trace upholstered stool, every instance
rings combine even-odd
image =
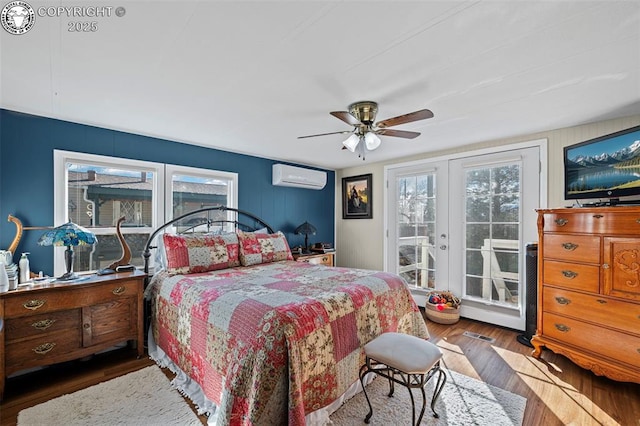
[[[430,342],[414,336],[398,333],[391,332],[384,333],[365,345],[364,349],[366,357],[366,363],[360,368],[360,379],[369,408],[369,412],[365,418],[365,423],[369,423],[373,410],[364,385],[364,378],[367,374],[372,372],[388,379],[390,388],[388,396],[393,396],[395,382],[408,388],[411,399],[412,409],[412,421],[414,425],[419,425],[423,417],[426,405],[426,397],[424,388],[429,380],[434,374],[438,373],[438,377],[431,403],[431,407],[434,417],[439,417],[434,408],[437,400],[446,382],[446,374],[440,369],[440,361],[443,355],[439,348]],[[411,388],[420,388],[422,396],[422,407],[417,423],[415,419],[415,404]]]

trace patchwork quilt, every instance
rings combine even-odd
[[[397,331],[428,339],[426,325],[404,281],[397,275],[376,271],[331,267],[291,261],[285,261],[186,275],[172,275],[162,272],[154,276],[147,290],[147,298],[151,299],[153,336],[156,342],[179,367],[200,385],[205,395],[218,406],[218,425],[304,425],[306,414],[330,404],[358,379],[359,368],[364,362],[363,346],[382,332]]]

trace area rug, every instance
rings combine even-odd
[[[71,394],[65,395],[21,411],[18,416],[18,426],[55,425],[178,425],[182,426],[201,425],[200,421],[183,398],[157,366],[151,366]],[[441,418],[434,419],[428,406],[422,425],[521,425],[526,404],[525,398],[452,371],[447,371],[447,382],[435,408]],[[379,377],[366,388],[375,410],[370,425],[411,425],[411,408],[408,389],[397,385],[394,397],[388,398],[388,382]],[[349,426],[362,424],[368,409],[363,393],[359,393],[329,417],[335,426]],[[428,399],[433,393],[433,384],[431,380],[427,387]],[[414,391],[414,398],[420,398],[418,391]]]
[[[450,370],[445,370],[447,381],[434,409],[439,414],[439,418],[434,418],[430,406],[430,402],[436,377],[429,381],[426,388],[427,406],[421,425],[503,425],[507,426],[522,425],[526,403],[526,398]],[[411,425],[411,404],[408,389],[396,384],[394,397],[388,397],[389,386],[387,379],[377,378],[366,389],[374,410],[370,425]],[[364,424],[363,420],[368,412],[368,406],[363,393],[360,392],[334,413],[330,417],[335,426],[346,426]],[[421,396],[419,390],[413,390],[416,407],[421,405]],[[419,408],[416,409],[416,418],[419,414]]]
[[[60,426],[113,425],[201,425],[202,423],[177,390],[172,387],[169,380],[157,366],[151,366],[82,390],[56,398],[19,412],[17,426],[29,426],[52,425]]]

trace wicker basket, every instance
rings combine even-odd
[[[441,324],[453,324],[458,322],[460,318],[459,311],[459,307],[455,308],[447,307],[442,310],[438,310],[436,305],[431,303],[427,301],[425,305],[425,312],[428,319],[434,322]]]

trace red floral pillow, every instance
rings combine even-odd
[[[204,272],[240,266],[238,244],[238,238],[235,233],[221,235],[183,235],[163,234],[163,240],[166,257],[166,269],[171,274],[184,274]]]
[[[293,258],[286,238],[283,233],[279,231],[273,234],[267,234],[238,231],[237,233],[239,242],[240,261],[243,266],[248,266],[262,263],[266,263],[285,260],[293,260]]]

